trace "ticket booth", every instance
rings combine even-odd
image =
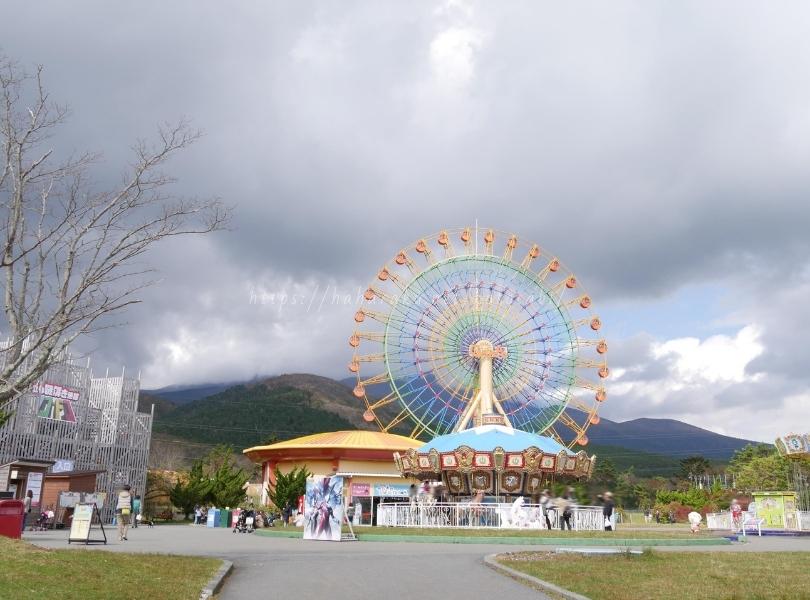
[[[27,460],[22,459],[0,465],[0,492],[5,497],[22,500],[26,497],[28,491],[32,491],[32,512],[40,509],[42,504],[42,494],[45,474],[55,461],[45,460]]]

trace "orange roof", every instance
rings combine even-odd
[[[403,436],[376,431],[353,430],[355,431],[340,431],[315,434],[264,446],[257,446],[243,450],[244,454],[259,451],[287,450],[298,449],[318,449],[316,448],[371,450],[403,451],[412,448],[420,448],[424,442]]]

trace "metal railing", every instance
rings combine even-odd
[[[724,511],[717,513],[709,513],[706,515],[707,527],[711,529],[741,530],[743,521],[749,529],[752,528],[752,523],[757,520],[764,521],[763,519],[757,519],[757,516],[744,512],[740,520],[736,523],[733,522],[731,512]],[[810,511],[796,511],[793,513],[786,513],[782,526],[776,528],[797,531],[810,531]],[[764,529],[769,529],[774,527],[770,527],[763,522],[761,526]]]
[[[377,510],[377,526],[432,528],[490,528],[513,529],[549,529],[561,529],[563,525],[562,514],[556,510],[547,510],[544,515],[542,506],[535,504],[514,505],[513,503],[484,503],[478,504],[469,502],[447,503],[433,503],[416,502],[412,503],[380,503]],[[572,529],[578,531],[604,529],[604,519],[601,507],[585,506],[572,507],[569,521]]]

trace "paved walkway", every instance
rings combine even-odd
[[[332,600],[351,599],[371,595],[393,600],[405,600],[435,597],[445,600],[488,600],[507,597],[511,600],[539,600],[545,596],[483,566],[482,558],[485,554],[526,550],[541,551],[552,547],[469,544],[358,542],[330,543],[232,533],[230,529],[213,529],[183,525],[160,525],[151,529],[142,527],[130,531],[128,542],[118,542],[112,529],[109,544],[90,546],[92,550],[165,553],[222,557],[234,561],[234,569],[220,595],[221,600],[231,600],[265,596],[272,590],[280,598],[328,598]],[[661,547],[656,550],[723,551],[810,551],[810,538],[749,537],[749,543],[725,546]],[[24,539],[42,546],[53,548],[80,547],[67,544],[67,531],[27,532]]]
[[[86,546],[93,551],[149,552],[222,557],[234,562],[234,569],[219,596],[223,600],[265,597],[292,598],[326,598],[338,600],[370,596],[396,600],[422,600],[427,597],[449,600],[488,600],[508,596],[510,600],[539,600],[545,596],[483,566],[483,556],[493,552],[516,551],[523,548],[509,546],[359,542],[330,543],[232,533],[230,529],[215,529],[178,525],[159,525],[152,529],[140,527],[130,531],[127,542],[117,542],[117,535],[108,535],[109,544]],[[24,537],[28,541],[49,548],[85,548],[67,542],[67,531],[27,532]]]

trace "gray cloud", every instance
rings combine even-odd
[[[4,52],[27,63],[44,62],[52,94],[73,105],[73,118],[58,139],[60,147],[104,150],[107,161],[96,175],[101,184],[117,176],[133,139],[149,136],[160,121],[186,115],[207,132],[205,138],[173,164],[179,193],[220,196],[237,207],[235,231],[158,248],[152,256],[165,281],[144,296],[148,303],[127,315],[133,326],[85,341],[108,360],[143,366],[147,384],[164,384],[296,369],[339,375],[346,359],[345,338],[351,330],[351,307],[332,305],[318,311],[250,305],[250,286],[278,291],[329,286],[352,293],[402,246],[428,233],[474,222],[516,232],[558,253],[600,302],[655,301],[689,284],[715,282],[739,297],[732,309],[739,323],[758,322],[765,351],[748,368],[773,373],[790,370],[794,390],[807,388],[806,353],[797,334],[807,289],[793,277],[810,265],[808,188],[810,148],[810,82],[800,74],[810,72],[809,7],[799,2],[775,10],[759,3],[601,4],[562,6],[556,3],[414,5],[376,2],[228,5],[202,2],[146,3],[120,8],[102,2],[12,4],[0,28]],[[646,355],[653,338],[643,335],[611,346],[637,380],[661,379],[671,366]],[[198,364],[167,369],[165,343],[182,340],[183,332],[197,332],[196,346],[233,338],[237,344],[198,357]],[[779,282],[779,303],[752,291],[751,281]],[[699,400],[678,397],[689,408]]]

